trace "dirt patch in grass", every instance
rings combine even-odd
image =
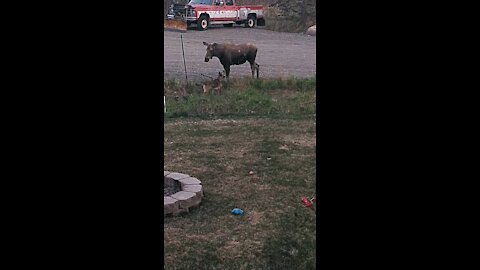
[[[296,145],[306,147],[310,147],[315,148],[316,146],[316,136],[311,134],[308,134],[294,135],[289,134],[284,136],[282,138],[286,143],[290,143]]]

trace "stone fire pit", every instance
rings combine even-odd
[[[164,171],[164,216],[171,215],[177,215],[181,213],[188,212],[190,208],[197,207],[200,203],[204,194],[203,193],[203,188],[200,181],[198,179],[185,174],[173,172]]]

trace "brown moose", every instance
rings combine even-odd
[[[257,74],[257,79],[259,76],[259,65],[255,62],[257,51],[257,47],[250,43],[236,45],[232,44],[228,44],[211,43],[203,42],[204,45],[207,46],[207,52],[205,56],[205,62],[207,62],[215,56],[219,59],[225,70],[227,79],[229,78],[230,70],[230,65],[239,65],[244,64],[247,60],[250,64],[252,73],[252,78],[254,78],[255,69]]]

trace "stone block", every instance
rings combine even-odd
[[[185,185],[182,187],[182,191],[192,192],[201,197],[203,197],[203,189],[202,185],[197,185],[191,184],[193,185]]]
[[[164,215],[170,214],[174,214],[178,212],[179,210],[179,201],[176,199],[169,196],[165,197],[164,195]]]
[[[200,194],[195,194],[195,195],[191,200],[189,208],[190,207],[196,207],[201,203],[202,197]]]
[[[167,176],[175,180],[178,180],[190,177],[190,176],[185,174],[179,173],[171,173]]]
[[[196,201],[195,198],[197,197],[195,193],[191,192],[181,191],[171,195],[171,197],[177,200],[178,200],[180,210],[181,209],[187,209]]]
[[[178,180],[180,183],[183,190],[184,186],[189,185],[200,185],[201,183],[197,178],[191,177],[187,177],[189,178],[185,178]]]

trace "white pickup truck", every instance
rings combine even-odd
[[[236,5],[235,0],[191,0],[188,4],[184,5],[180,4],[172,4],[166,18],[171,19],[181,19],[185,21],[187,25],[196,24],[199,30],[206,30],[211,25],[218,24],[222,24],[226,27],[231,27],[234,23],[239,24],[244,24],[245,27],[252,28],[256,26],[264,26],[265,22],[263,14],[263,6],[259,5]]]

